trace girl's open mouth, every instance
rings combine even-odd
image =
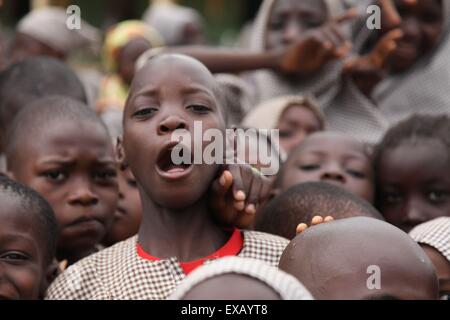
[[[164,178],[172,180],[175,179],[179,179],[189,174],[193,166],[192,153],[188,147],[180,148],[177,143],[172,143],[163,148],[158,157],[156,164],[156,168],[159,174]],[[189,152],[189,159],[190,160],[186,161],[185,152]]]

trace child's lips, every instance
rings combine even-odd
[[[156,170],[159,175],[163,178],[167,180],[176,180],[181,179],[187,176],[191,172],[193,167],[192,162],[188,164],[175,164],[172,160],[172,151],[178,143],[174,142],[170,142],[163,147],[162,151],[159,153],[156,164]],[[181,150],[181,155],[186,149]]]

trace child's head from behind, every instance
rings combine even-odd
[[[183,152],[190,152],[191,160],[194,156],[194,151],[202,153],[207,144],[198,142],[199,136],[203,140],[203,133],[210,128],[219,132],[224,136],[225,124],[217,85],[214,78],[207,68],[195,59],[180,55],[162,55],[149,60],[143,68],[137,72],[131,87],[124,114],[123,148],[126,160],[141,188],[142,193],[153,202],[162,207],[174,209],[180,209],[193,205],[204,195],[218,171],[218,165],[199,164],[175,164],[172,160],[172,150],[177,143],[172,136],[177,129],[185,130],[191,138],[191,143],[184,141],[189,149]],[[194,122],[201,123],[202,131],[194,133]],[[202,148],[194,150],[193,145],[194,141]]]
[[[275,186],[277,190],[282,192],[294,185],[305,182],[320,181],[334,184],[344,188],[353,193],[372,203],[374,194],[373,171],[371,157],[365,145],[350,137],[331,132],[318,132],[307,137],[300,145],[295,148],[281,168]]]
[[[310,224],[313,217],[317,215],[325,217],[330,215],[335,219],[341,219],[362,216],[383,220],[383,218],[371,204],[359,197],[340,187],[330,184],[322,182],[309,182],[294,186],[281,193],[265,206],[261,213],[258,214],[255,227],[256,230],[278,235],[290,239],[295,238],[297,225],[301,223]]]
[[[58,225],[51,207],[41,196],[34,191],[5,177],[0,177],[0,201],[1,205],[0,216],[0,299],[41,299],[52,276],[52,263],[55,253],[58,229]]]
[[[112,220],[116,208],[118,195],[116,175],[116,164],[114,151],[106,128],[92,109],[79,102],[65,97],[53,96],[38,100],[22,111],[15,120],[10,133],[6,153],[8,170],[11,176],[42,194],[52,207],[60,226],[60,237],[57,250],[58,259],[76,260],[93,251],[96,245],[103,237]]]
[[[377,148],[374,160],[376,174],[377,196],[377,207],[385,217],[387,221],[406,231],[419,224],[440,216],[450,216],[450,151],[450,118],[446,116],[434,116],[416,115],[400,123],[388,131]]]
[[[86,97],[83,85],[71,69],[63,63],[55,59],[44,57],[38,57],[25,60],[11,66],[0,74],[0,152],[3,151],[6,136],[9,128],[16,114],[18,114],[22,108],[41,97],[49,95],[60,95],[67,96],[82,102],[86,102]]]
[[[257,260],[245,258],[233,257],[227,257],[212,262],[196,270],[185,279],[169,299],[176,300],[290,300],[308,300],[312,299],[310,293],[294,278],[288,274]]]
[[[367,299],[392,299],[407,300],[436,299],[438,295],[438,284],[436,275],[433,265],[424,252],[409,236],[397,228],[383,221],[364,217],[356,217],[329,222],[309,228],[294,238],[285,250],[280,260],[279,268],[295,276],[312,294],[318,300],[348,299],[352,300]]]
[[[417,226],[409,232],[410,235],[423,249],[432,262],[436,270],[439,282],[439,295],[441,300],[450,300],[450,217],[440,217]]]

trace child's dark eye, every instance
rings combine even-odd
[[[0,255],[0,259],[7,262],[16,263],[25,261],[29,260],[29,256],[28,256],[25,254],[18,252],[6,252]]]
[[[101,181],[107,181],[115,179],[117,176],[117,172],[114,170],[107,170],[103,171],[99,171],[94,173],[94,179]]]
[[[282,30],[284,28],[284,24],[283,20],[279,19],[271,21],[269,25],[271,30]]]
[[[383,200],[386,204],[391,205],[395,205],[401,203],[402,199],[402,197],[400,193],[392,192],[388,192],[390,193],[384,193],[383,196]]]
[[[300,169],[304,171],[312,171],[317,170],[321,167],[319,165],[313,164],[310,164],[306,165],[300,165],[299,168]]]
[[[127,179],[127,183],[130,187],[135,188],[137,188],[137,184],[136,180],[132,179]]]
[[[150,117],[154,115],[157,111],[157,109],[155,108],[149,107],[147,108],[143,108],[137,111],[132,115],[133,117],[142,118]]]
[[[365,173],[361,172],[362,171],[352,170],[347,170],[348,173],[354,177],[359,179],[363,179],[367,177],[366,176]]]
[[[56,170],[52,171],[48,171],[43,174],[45,177],[55,182],[59,182],[63,181],[66,177],[66,173],[65,175],[62,171]]]
[[[212,110],[211,109],[203,105],[195,104],[194,105],[190,105],[186,108],[192,110],[193,112],[198,113],[205,114]]]
[[[446,198],[450,195],[444,191],[435,190],[428,193],[427,196],[428,200],[433,203],[440,203],[446,200]]]
[[[279,133],[279,137],[282,138],[290,138],[293,134],[293,132],[292,131],[284,130],[280,130]]]

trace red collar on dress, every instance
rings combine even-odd
[[[206,261],[220,258],[228,256],[235,256],[240,253],[243,247],[244,241],[243,236],[240,230],[236,228],[233,232],[229,240],[220,248],[212,254],[204,258],[189,262],[181,262],[180,264],[185,274],[187,275],[198,267],[204,264]],[[162,259],[154,257],[149,254],[150,253],[145,252],[138,242],[137,245],[137,252],[140,257],[147,260],[154,261],[158,261]]]

